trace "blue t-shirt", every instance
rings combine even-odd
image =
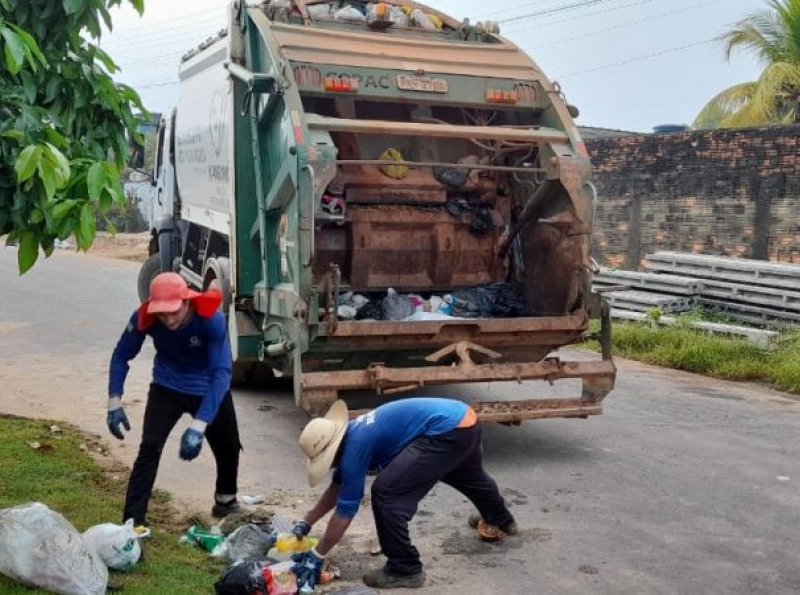
[[[418,437],[440,435],[455,429],[466,415],[468,407],[465,403],[451,399],[418,397],[387,403],[349,422],[345,436],[341,460],[332,480],[341,485],[336,510],[339,516],[353,518],[357,512],[364,492],[366,475],[376,473],[384,468],[411,442]]]
[[[109,372],[109,395],[122,395],[125,381],[129,368],[128,362],[138,354],[146,336],[151,336],[156,352],[153,368],[153,383],[203,400],[195,418],[211,424],[216,415],[222,400],[230,389],[232,365],[232,358],[225,316],[218,311],[210,318],[204,318],[194,313],[187,326],[171,332],[156,319],[147,330],[141,331],[137,328],[138,309],[131,317],[112,354]]]

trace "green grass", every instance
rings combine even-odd
[[[32,501],[41,502],[63,515],[80,531],[98,523],[119,522],[123,505],[127,474],[125,468],[114,464],[102,469],[80,445],[95,449],[99,446],[74,428],[58,423],[63,432],[53,433],[49,427],[57,422],[0,417],[0,509]],[[184,519],[172,505],[168,493],[157,492],[151,502],[149,516],[154,528],[152,536],[144,541],[145,559],[128,573],[110,571],[109,585],[128,593],[157,595],[212,593],[214,585],[223,568],[198,549],[178,542],[188,525],[188,519]],[[25,587],[0,574],[0,593],[7,595],[28,595],[46,592]],[[29,445],[35,441],[43,447],[35,450]]]
[[[774,350],[766,351],[751,345],[742,339],[713,335],[682,325],[667,327],[644,323],[613,322],[613,355],[625,358],[728,380],[765,382],[780,390],[800,395],[800,333],[790,333],[783,336]],[[588,344],[593,349],[598,349],[597,342]]]

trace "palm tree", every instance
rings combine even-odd
[[[693,128],[721,128],[757,126],[800,122],[800,0],[766,0],[769,8],[749,15],[720,37],[725,45],[725,55],[728,60],[734,50],[741,49],[754,53],[764,68],[757,81],[741,83],[723,91],[713,98],[701,111],[693,123]]]

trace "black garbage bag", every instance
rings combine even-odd
[[[359,308],[356,315],[356,320],[363,320],[368,319],[381,320],[383,317],[383,310],[381,301],[375,301],[373,300]]]
[[[525,316],[528,311],[527,303],[523,297],[519,295],[511,284],[505,283],[495,283],[487,285],[464,289],[453,292],[452,315],[462,317],[500,318]]]
[[[275,544],[276,538],[276,534],[270,532],[260,525],[254,524],[246,524],[241,526],[234,531],[227,537],[225,542],[226,548],[225,554],[228,561],[232,563],[242,560],[266,560],[268,550]]]
[[[494,224],[491,209],[485,205],[477,204],[463,198],[448,200],[445,209],[452,216],[459,219],[464,215],[470,216],[470,230],[477,235],[483,235],[490,232]]]
[[[215,593],[218,595],[250,595],[254,592],[259,591],[266,593],[267,589],[266,583],[263,576],[263,566],[261,562],[253,560],[248,561],[239,561],[228,567],[221,577],[215,584]]]
[[[459,189],[465,185],[468,179],[470,173],[469,169],[463,168],[434,167],[433,170],[434,176],[436,180],[445,185],[455,189]]]

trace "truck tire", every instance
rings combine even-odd
[[[247,361],[238,361],[233,363],[232,376],[232,385],[235,387],[258,386],[272,386],[276,379],[275,375],[271,367],[261,362]]]
[[[137,285],[139,298],[142,303],[149,298],[149,292],[150,284],[155,276],[161,272],[161,263],[160,254],[157,252],[148,257],[148,258],[142,265],[139,272]]]

